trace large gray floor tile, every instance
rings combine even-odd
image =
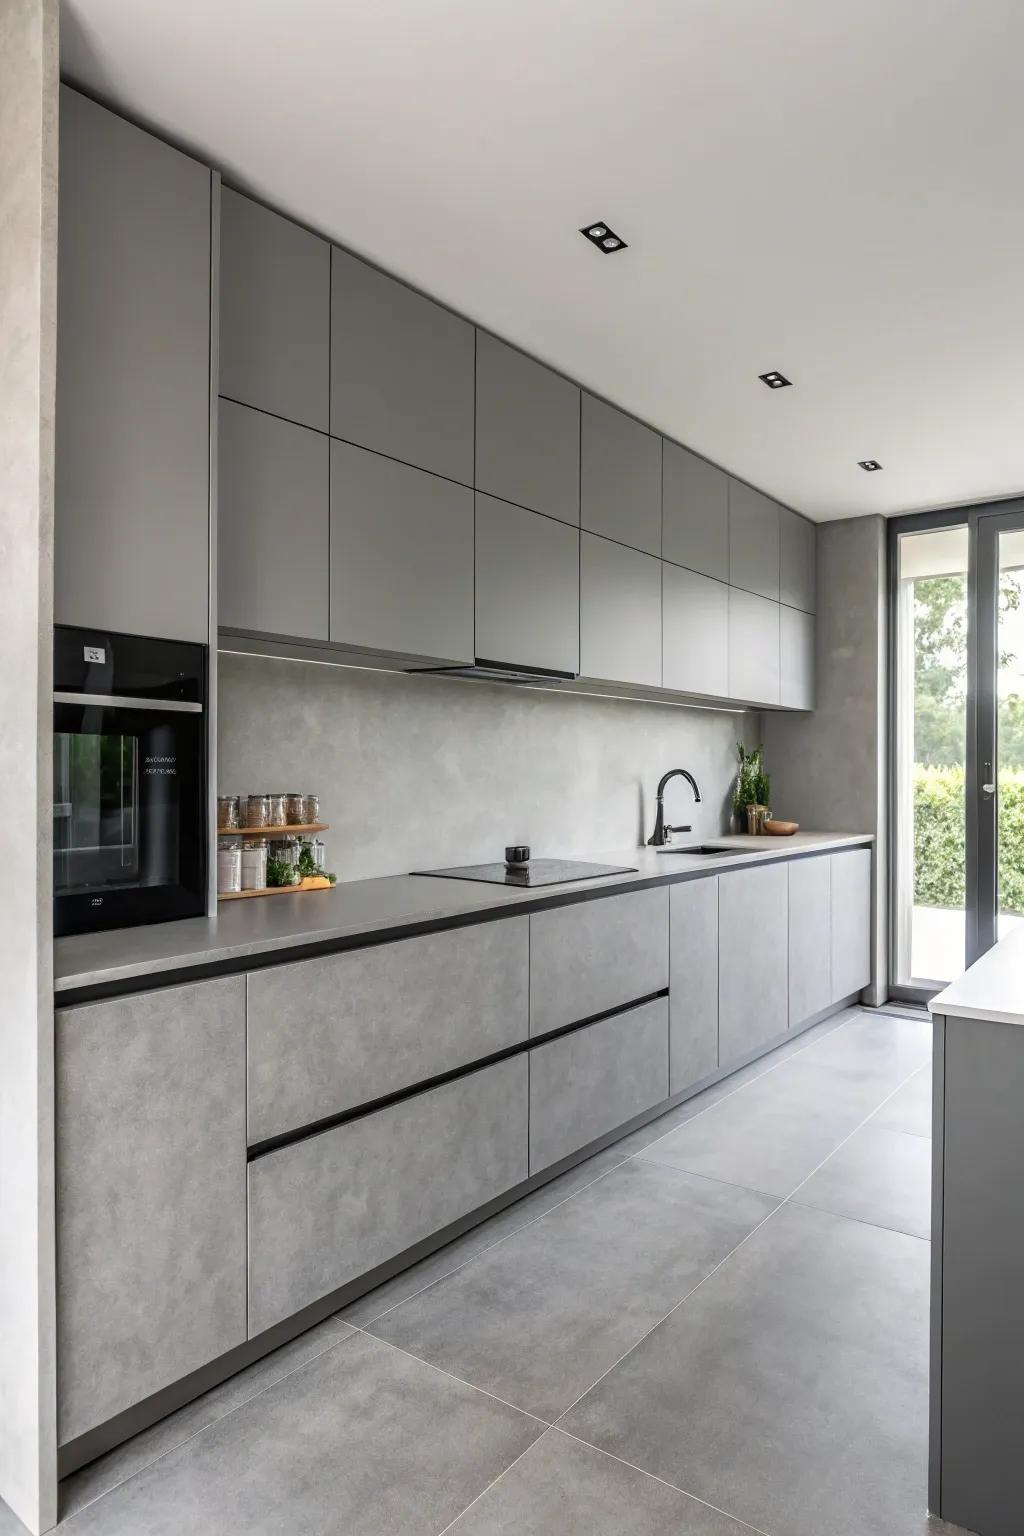
[[[877,1127],[872,1120],[847,1140],[793,1197],[797,1203],[925,1238],[930,1237],[932,1145],[928,1138]]]
[[[808,1053],[810,1059],[857,1070],[867,1074],[891,1092],[918,1068],[930,1061],[932,1050],[932,1025],[926,1021],[863,1013],[825,1038],[812,1044]]]
[[[340,1348],[326,1352],[82,1511],[66,1524],[69,1536],[318,1536],[429,1536],[445,1527],[543,1432],[541,1424],[365,1335],[357,1334]]]
[[[29,1536],[27,1529],[4,1501],[0,1498],[0,1536]]]
[[[362,1327],[440,1278],[456,1270],[476,1255],[524,1227],[623,1162],[628,1154],[615,1145],[599,1153],[547,1183],[385,1283],[344,1308],[337,1314],[339,1318]]]
[[[452,1526],[452,1536],[626,1536],[749,1536],[747,1529],[729,1518],[557,1430],[550,1430]]]
[[[871,1123],[879,1127],[930,1138],[932,1134],[932,1074],[930,1066],[924,1066],[907,1082],[878,1110]]]
[[[773,1209],[774,1202],[762,1196],[633,1159],[567,1203],[371,1325],[371,1331],[546,1420],[560,1414],[746,1236]]]
[[[913,1536],[926,1530],[927,1394],[929,1246],[917,1239],[793,1205],[783,1207],[565,1417],[565,1428],[756,1526],[777,1536]]]
[[[61,1489],[61,1518],[67,1517],[235,1409],[310,1360],[352,1336],[352,1328],[332,1317],[260,1360],[64,1480]]]
[[[785,1198],[879,1105],[886,1092],[856,1067],[813,1060],[809,1052],[785,1063],[642,1152],[641,1157]]]

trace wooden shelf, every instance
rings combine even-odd
[[[263,827],[218,828],[218,837],[266,838],[279,838],[286,835],[308,835],[330,830],[330,825],[325,823]]]
[[[235,892],[219,893],[218,902],[249,898],[331,890],[335,887],[330,884],[310,884],[305,880],[297,885],[274,887],[268,887]]]

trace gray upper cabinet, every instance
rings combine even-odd
[[[782,605],[779,610],[780,634],[780,703],[784,706],[809,710],[814,707],[815,665],[815,620],[814,615]]]
[[[780,594],[780,509],[778,504],[751,487],[732,479],[729,483],[729,547],[730,553],[729,580],[732,585],[777,601]]]
[[[474,328],[469,322],[394,279],[341,250],[333,248],[331,272],[331,434],[467,485],[472,485],[474,442]]]
[[[329,439],[323,434],[224,399],[219,408],[218,529],[218,627],[315,640],[328,640],[329,569]],[[300,554],[301,569],[289,576],[284,559],[289,552]]]
[[[666,562],[663,566],[663,686],[668,689],[722,697],[729,693],[728,649],[729,619],[729,588],[720,582]]]
[[[776,705],[780,704],[780,605],[736,588],[729,588],[729,697],[745,702]]]
[[[54,603],[56,622],[205,643],[209,636],[209,500],[211,254],[211,174],[207,168],[64,86],[60,90],[60,141]]]
[[[726,872],[719,876],[719,1063],[723,1067],[739,1061],[788,1028],[788,875],[785,863]]]
[[[662,521],[662,454],[660,437],[647,426],[584,391],[582,395],[580,521],[583,528],[654,555],[661,555]]]
[[[831,891],[832,925],[831,966],[832,1000],[836,1002],[859,992],[871,982],[871,874],[872,854],[869,848],[855,848],[831,855]]]
[[[442,661],[471,661],[473,656],[473,491],[461,485],[346,443],[330,442],[330,570],[331,576],[330,639],[344,645]]]
[[[507,665],[545,668],[576,674],[579,669],[579,531],[563,523],[478,493],[476,499],[475,651],[478,658]]]
[[[327,431],[329,410],[330,247],[328,243],[273,211],[229,189],[222,190],[221,205],[219,390],[224,396],[321,431]]]
[[[716,1070],[719,1058],[718,978],[719,972],[719,879],[713,876],[673,884],[670,889],[670,1093],[676,1094]]]
[[[484,331],[478,331],[476,393],[476,486],[484,492],[576,525],[580,517],[580,391],[578,386]]]
[[[246,1340],[245,978],[232,976],[58,1011],[56,1019],[58,1434],[63,1445]]]
[[[580,669],[584,677],[657,687],[662,684],[661,562],[656,558],[586,532],[581,535],[580,588]]]
[[[780,508],[780,598],[783,603],[809,613],[816,612],[816,531],[814,525],[804,518],[784,508]]]
[[[832,1000],[831,985],[831,859],[827,856],[792,860],[788,867],[789,933],[789,1025],[794,1028],[829,1006]]]
[[[661,553],[665,559],[724,582],[729,581],[729,479],[724,472],[672,441],[665,438],[663,448],[663,539]]]

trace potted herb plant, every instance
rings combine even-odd
[[[763,749],[761,745],[748,750],[741,742],[737,744],[739,764],[733,798],[733,807],[736,815],[739,833],[760,831],[759,823],[768,818],[770,804],[770,777],[764,768]]]

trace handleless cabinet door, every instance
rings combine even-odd
[[[580,389],[568,380],[484,331],[477,331],[476,424],[476,486],[481,491],[578,526],[580,517]]]
[[[670,1000],[671,1006],[670,1093],[677,1093],[716,1070],[719,1059],[718,989],[719,985],[719,913],[718,877],[714,876],[674,884],[670,889]]]
[[[780,598],[783,603],[813,614],[816,609],[816,530],[812,523],[787,509],[780,508]]]
[[[56,1016],[58,1441],[66,1443],[246,1340],[245,979],[235,976],[61,1010]]]
[[[740,1060],[788,1028],[788,877],[785,863],[729,872],[719,875],[719,1063],[724,1067]]]
[[[780,604],[779,611],[780,633],[780,704],[794,708],[811,710],[814,706],[815,658],[815,619],[813,615]]]
[[[473,656],[473,492],[464,486],[346,443],[330,442],[330,566],[331,578],[330,639],[343,645],[441,661],[471,661]]]
[[[729,589],[728,657],[729,697],[749,703],[774,704],[780,703],[780,604],[735,588]]]
[[[872,854],[869,848],[843,850],[831,856],[832,958],[832,1001],[838,1001],[861,991],[871,980],[871,874]]]
[[[219,386],[221,395],[321,431],[327,431],[329,404],[330,250],[328,243],[268,208],[226,188],[221,193],[220,306]]]
[[[249,1165],[249,1336],[254,1336],[334,1290],[360,1277],[524,1180],[528,1174],[528,1062],[522,1054],[254,1159]]]
[[[211,175],[207,168],[65,86],[60,87],[60,139],[54,606],[57,623],[204,643],[209,639],[209,509],[211,260]]]
[[[729,588],[723,583],[665,562],[663,566],[663,686],[667,689],[724,697],[729,691],[728,643],[729,639]]]
[[[815,1014],[828,1007],[832,1000],[831,977],[831,861],[828,855],[794,860],[788,866],[789,934],[789,1025],[795,1028]]]
[[[248,1140],[253,1144],[306,1126],[455,1070],[527,1039],[529,1031],[529,917],[520,916],[257,971],[248,978],[247,1072],[248,1084]]]
[[[533,1049],[530,1058],[530,1174],[549,1166],[665,1100],[669,1094],[668,1051],[668,999],[661,998],[570,1033]]]
[[[777,503],[745,484],[731,479],[729,483],[729,525],[730,559],[729,580],[731,585],[778,601],[780,594],[780,515],[782,510]]]
[[[668,887],[592,899],[531,914],[530,978],[531,1035],[536,1036],[649,997],[668,987]]]
[[[581,430],[581,525],[586,529],[656,556],[661,555],[662,506],[662,454],[660,437],[647,426],[593,396],[583,392]]]
[[[661,560],[589,533],[581,534],[580,591],[580,672],[595,679],[658,687],[662,686],[662,579]]]
[[[579,531],[563,523],[478,493],[476,497],[475,592],[475,650],[478,658],[507,665],[544,668],[576,674],[579,670]]]
[[[329,440],[324,434],[223,399],[219,405],[218,484],[218,625],[223,628],[317,640],[328,639],[329,570]],[[292,571],[282,559],[286,549],[301,552],[300,564]]]
[[[723,582],[729,581],[729,528],[728,505],[729,481],[725,473],[669,439],[665,439],[663,467],[663,540],[661,553],[665,559]]]
[[[331,306],[331,434],[462,483],[472,485],[474,441],[474,370],[475,336],[472,324],[417,292],[338,248],[332,251]]]

